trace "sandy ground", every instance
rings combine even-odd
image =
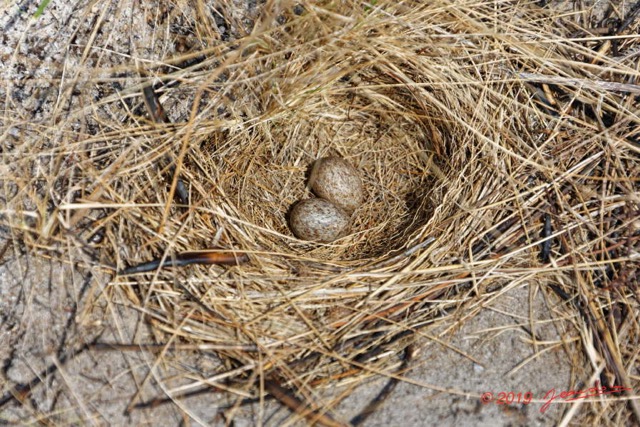
[[[95,279],[87,281],[79,274],[45,260],[30,258],[19,258],[5,262],[0,269],[0,287],[2,322],[0,333],[0,359],[2,363],[2,394],[7,395],[11,388],[39,378],[43,381],[21,402],[11,400],[0,410],[0,423],[30,423],[43,416],[53,423],[131,425],[149,424],[178,425],[185,421],[211,425],[221,424],[236,400],[223,393],[208,392],[153,407],[126,409],[131,405],[164,397],[168,387],[175,391],[182,385],[171,378],[187,370],[214,375],[220,364],[213,353],[185,351],[165,355],[160,364],[155,352],[86,350],[72,356],[88,342],[113,342],[152,343],[153,336],[134,309],[123,306],[94,307],[89,317],[80,313],[90,295],[97,291]],[[525,285],[507,292],[452,334],[444,330],[438,336],[422,337],[405,382],[399,384],[390,396],[367,421],[366,425],[395,425],[401,420],[412,425],[556,425],[567,404],[555,400],[542,412],[543,405],[553,393],[568,389],[570,377],[566,354],[562,348],[552,348],[544,343],[559,340],[561,326],[550,320],[549,307],[540,293],[529,295],[530,286]],[[388,381],[381,378],[359,386],[341,403],[335,415],[345,421],[354,418]],[[261,419],[268,425],[277,425],[289,416],[289,411],[269,401],[262,410],[256,402],[238,410],[236,423],[250,425]],[[538,344],[532,344],[529,323],[530,311],[539,322],[535,332]],[[498,404],[499,393],[514,393],[512,404]],[[484,403],[477,397],[489,391],[495,401]],[[531,392],[532,402],[525,404],[526,392]]]
[[[234,409],[236,398],[213,390],[154,406],[135,407],[175,391],[194,392],[180,377],[191,370],[205,376],[218,374],[221,365],[213,352],[189,350],[170,352],[160,358],[153,351],[119,351],[85,347],[91,343],[125,342],[146,344],[154,342],[154,333],[140,319],[140,313],[123,301],[108,303],[98,297],[109,282],[97,272],[77,271],[44,258],[24,254],[22,249],[10,243],[7,230],[2,230],[8,248],[0,262],[0,406],[0,424],[21,424],[42,421],[48,424],[143,425],[220,425],[233,415],[237,425],[279,425],[291,413],[270,400],[264,406],[254,403]],[[524,283],[507,291],[479,313],[452,313],[451,330],[442,329],[440,335],[421,336],[415,346],[420,349],[412,362],[406,379],[367,421],[366,425],[489,425],[494,426],[557,425],[567,406],[556,401],[543,413],[544,396],[552,390],[567,390],[572,376],[565,347],[549,346],[547,342],[572,339],[561,324],[550,321],[552,308],[535,283]],[[82,57],[82,39],[92,33],[81,23],[97,17],[77,12],[83,5],[51,2],[40,21],[28,19],[37,7],[36,2],[24,1],[19,6],[7,6],[0,19],[0,73],[6,87],[0,93],[26,119],[43,119],[55,106],[56,90],[48,81],[63,70],[53,64]],[[144,43],[127,32],[96,35],[105,39],[105,45],[122,47],[85,60],[72,78],[85,79],[85,72],[97,64],[121,64]],[[356,387],[333,414],[343,422],[352,419],[383,387],[387,379],[381,378]],[[136,27],[149,24],[124,6],[119,13],[98,17],[106,20],[120,20]],[[509,404],[483,403],[479,397],[488,391],[497,399],[501,393],[523,401]],[[175,46],[165,46],[150,40],[146,55],[167,56]],[[249,26],[257,5],[249,2],[240,4],[237,12],[246,14]],[[21,387],[34,381],[31,394],[16,393]],[[531,331],[531,320],[544,321]],[[221,36],[237,30],[220,28]],[[17,130],[8,129],[8,135],[18,135]],[[524,403],[528,391],[533,401]]]

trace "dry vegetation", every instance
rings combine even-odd
[[[171,349],[192,347],[217,354],[222,363],[216,377],[185,369],[182,376],[165,379],[168,399],[177,402],[186,394],[201,391],[231,393],[238,401],[270,395],[299,411],[291,417],[337,425],[341,415],[331,411],[348,391],[328,398],[325,388],[380,374],[398,379],[410,361],[412,344],[438,326],[452,333],[508,288],[525,285],[549,299],[563,340],[537,344],[541,351],[563,347],[577,389],[594,383],[625,386],[632,391],[584,403],[577,412],[565,412],[565,421],[623,424],[640,424],[639,319],[640,159],[637,10],[624,3],[604,7],[597,16],[592,8],[561,9],[532,2],[408,1],[268,2],[255,8],[252,23],[231,2],[219,2],[215,10],[201,2],[169,1],[149,2],[136,11],[124,1],[77,7],[67,25],[75,32],[44,48],[43,56],[63,52],[31,76],[41,89],[39,105],[23,103],[15,94],[23,83],[15,77],[20,67],[32,68],[17,48],[3,58],[6,86],[1,90],[0,140],[2,144],[2,232],[7,242],[5,258],[26,253],[66,263],[91,280],[90,292],[76,312],[79,319],[109,304],[128,304],[143,313],[166,351],[156,352],[156,365],[180,365]],[[287,226],[287,212],[295,201],[310,196],[304,182],[313,159],[330,154],[342,155],[363,173],[367,201],[357,210],[352,234],[327,246],[295,240]],[[213,247],[249,256],[249,262],[236,266],[193,266],[122,276],[115,271],[150,260]],[[144,102],[143,89],[152,84],[169,119],[155,122]],[[145,33],[131,34],[117,25],[138,20]],[[188,201],[175,197],[178,176],[187,185]],[[92,19],[92,28],[82,32],[80,22]],[[133,395],[130,407],[147,403]],[[55,423],[59,415],[39,415]]]

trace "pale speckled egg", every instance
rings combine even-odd
[[[290,225],[291,229],[296,236],[303,240],[325,243],[331,242],[345,235],[348,231],[350,220],[349,215],[341,209],[330,202],[326,200],[318,198],[311,198],[297,203],[293,208],[290,214]]]
[[[362,181],[358,172],[353,166],[343,159],[339,157],[332,156],[318,159],[313,166],[309,181],[309,186],[314,193],[319,197],[328,200],[349,214],[353,213],[357,207],[362,204],[364,193]]]

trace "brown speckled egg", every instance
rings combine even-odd
[[[327,243],[345,235],[348,230],[350,219],[348,214],[327,200],[316,198],[311,198],[297,203],[293,208],[290,215],[290,226],[294,234],[300,239],[323,243]]]
[[[309,183],[310,188],[318,197],[326,199],[350,214],[362,203],[364,194],[362,182],[358,172],[354,167],[343,159],[338,157],[324,157],[315,162],[310,176]]]

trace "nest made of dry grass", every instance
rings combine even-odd
[[[556,315],[570,317],[586,343],[595,338],[595,352],[584,352],[582,357],[605,363],[613,381],[638,390],[639,380],[631,365],[637,356],[638,336],[638,161],[637,38],[618,34],[608,38],[592,36],[587,24],[533,3],[421,2],[267,2],[249,34],[226,41],[206,36],[207,23],[200,20],[188,53],[157,62],[81,72],[74,85],[89,88],[86,94],[63,92],[73,102],[70,111],[56,111],[55,120],[27,124],[5,112],[5,124],[32,138],[5,136],[4,223],[34,251],[46,250],[89,269],[112,276],[101,297],[132,303],[168,339],[212,347],[227,367],[218,380],[188,376],[189,389],[218,386],[242,398],[260,394],[260,378],[275,381],[309,400],[324,386],[396,369],[405,348],[424,330],[441,323],[453,330],[477,311],[483,301],[523,282],[539,287],[557,302]],[[365,203],[356,211],[351,234],[329,245],[300,242],[288,230],[287,213],[294,202],[311,196],[305,181],[313,159],[330,154],[343,156],[361,172],[366,190]],[[188,250],[215,248],[249,254],[250,262],[239,266],[190,267],[137,276],[115,277],[115,269]],[[143,107],[142,87],[154,83],[172,123],[154,124]],[[171,196],[171,166],[189,184],[189,205],[179,205]],[[640,421],[636,401],[611,400],[606,409],[623,419]],[[319,400],[313,404],[329,414],[336,401]],[[588,379],[591,368],[584,362],[575,368]],[[545,241],[551,242],[549,258],[539,256]],[[119,75],[120,90],[114,91],[110,79]],[[584,412],[602,418],[601,408]]]

